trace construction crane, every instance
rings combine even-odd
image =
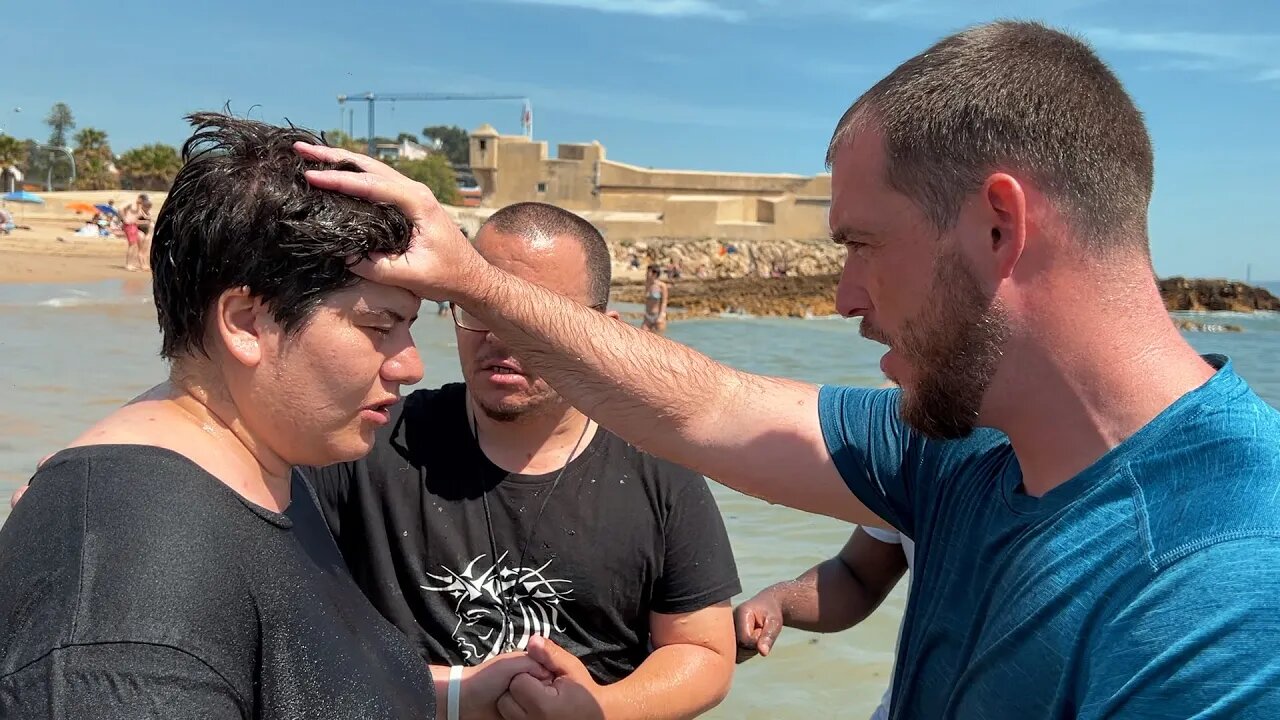
[[[477,101],[520,100],[525,103],[527,123],[531,127],[530,102],[528,96],[512,95],[439,93],[384,93],[365,92],[336,96],[340,106],[349,101],[366,101],[368,105],[368,155],[376,158],[375,135],[375,106],[376,102],[422,101],[427,102],[450,101]]]

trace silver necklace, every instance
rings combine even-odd
[[[538,511],[522,546],[518,560],[512,571],[518,574],[522,572],[527,551],[550,499],[578,451],[593,421],[588,418],[581,433],[567,457],[564,464],[555,477]],[[511,617],[510,597],[512,588],[516,587],[517,583],[507,585],[499,582],[498,598],[503,614],[503,618],[499,641],[501,653],[519,650],[515,645],[515,620]],[[495,573],[502,572],[497,566],[498,558],[495,534],[493,528],[487,488],[482,488],[481,498],[485,516],[487,534]],[[472,414],[471,420],[473,435],[482,454],[478,429],[478,418],[476,408],[469,403]]]

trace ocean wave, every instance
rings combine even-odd
[[[147,303],[151,301],[150,296],[140,296],[109,298],[97,297],[86,295],[78,295],[67,297],[56,297],[38,301],[32,304],[40,307],[61,308],[72,308],[102,306],[131,305]]]
[[[1280,320],[1280,312],[1264,310],[1260,310],[1252,312],[1226,311],[1175,311],[1170,313],[1171,316],[1189,319],[1224,318],[1257,319],[1271,321]]]
[[[145,304],[151,301],[150,296],[135,296],[108,298],[85,295],[73,295],[56,297],[20,302],[0,303],[0,308],[25,308],[36,307],[58,309],[69,309],[103,307],[126,306]]]

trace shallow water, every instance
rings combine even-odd
[[[91,423],[161,379],[165,369],[157,354],[159,336],[145,279],[73,285],[0,285],[0,455],[0,497],[28,479],[39,457],[64,445]],[[749,718],[866,717],[877,704],[887,682],[906,586],[904,581],[872,617],[849,632],[826,637],[787,629],[770,657],[740,665],[730,697],[707,718]],[[672,324],[668,335],[733,366],[755,372],[834,384],[879,385],[881,347],[857,336],[856,324],[836,317],[807,320],[728,317]],[[852,528],[837,521],[781,508],[714,486],[734,547],[745,594],[740,600],[779,579],[791,578],[837,551]],[[1258,392],[1272,404],[1280,403],[1280,368],[1272,360],[1280,350],[1280,314],[1197,316],[1198,320],[1244,325],[1245,334],[1188,334],[1190,340],[1200,351],[1226,353]],[[427,368],[422,387],[459,380],[451,319],[434,315],[434,305],[428,302],[414,331]],[[0,508],[0,522],[8,513],[6,501]]]

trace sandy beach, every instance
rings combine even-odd
[[[12,233],[0,236],[0,283],[70,283],[132,278],[140,274],[124,270],[126,243],[122,237],[94,237],[76,236],[76,232],[93,214],[66,209],[69,203],[81,202],[97,204],[113,200],[119,209],[127,205],[138,195],[135,191],[113,190],[109,191],[78,191],[35,193],[46,201],[43,205],[8,202],[3,207],[13,215],[17,227]],[[154,203],[153,214],[158,213],[165,193],[148,193]]]
[[[116,239],[68,238],[65,242],[56,238],[28,236],[16,230],[14,235],[0,236],[0,283],[39,283],[84,282],[119,278],[126,279],[140,274],[124,270],[125,241]]]

